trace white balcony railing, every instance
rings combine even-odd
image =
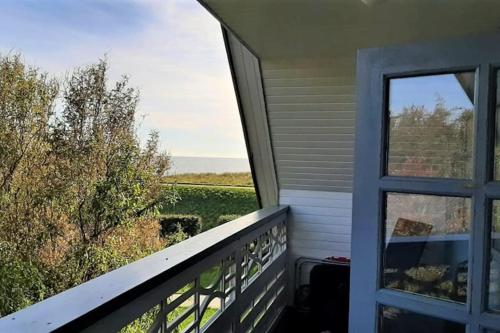
[[[279,206],[260,210],[191,238],[157,253],[104,275],[15,313],[0,319],[0,332],[49,332],[53,331],[116,332],[215,332],[267,332],[285,304],[286,268],[286,206]]]

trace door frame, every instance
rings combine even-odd
[[[480,332],[480,327],[500,329],[500,315],[485,312],[486,280],[490,239],[489,231],[490,217],[488,213],[492,198],[500,198],[500,182],[493,182],[493,164],[496,83],[496,70],[500,68],[500,35],[455,39],[437,42],[359,50],[357,58],[357,101],[351,253],[350,332],[360,333],[377,332],[379,304],[393,306],[431,316],[468,324],[467,332]],[[440,74],[474,69],[476,73],[474,112],[474,124],[473,171],[472,180],[389,176],[384,175],[387,138],[386,132],[388,84],[390,78],[431,74]],[[472,216],[469,245],[469,271],[467,305],[459,304],[387,289],[381,289],[381,251],[384,244],[383,224],[384,220],[383,202],[386,192],[400,192],[470,197],[472,201]]]

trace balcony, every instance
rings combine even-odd
[[[126,332],[134,327],[146,332],[267,332],[272,327],[286,303],[286,272],[287,238],[286,234],[287,206],[277,206],[263,209],[198,235],[138,261],[111,272],[15,313],[0,319],[0,332]]]

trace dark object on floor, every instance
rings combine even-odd
[[[311,291],[311,318],[314,326],[312,332],[318,332],[329,331],[337,333],[348,333],[349,290],[350,268],[348,265],[321,264],[314,267],[311,271],[310,281]]]
[[[298,311],[292,307],[286,307],[283,314],[279,319],[279,321],[273,333],[316,333],[311,330],[313,324],[310,317],[310,313],[306,312]]]
[[[320,333],[324,332],[341,333],[348,332],[349,290],[350,268],[350,259],[333,257],[322,259],[299,257],[295,263],[295,307],[286,307],[273,333]],[[310,272],[308,280],[309,284],[303,279],[303,273],[307,271],[302,267],[309,264],[314,266]]]

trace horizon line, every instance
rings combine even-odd
[[[215,156],[201,156],[183,155],[177,155],[171,154],[170,157],[179,157],[196,158],[216,158],[233,159],[247,159],[248,161],[248,157],[247,156],[239,157],[233,157]]]

